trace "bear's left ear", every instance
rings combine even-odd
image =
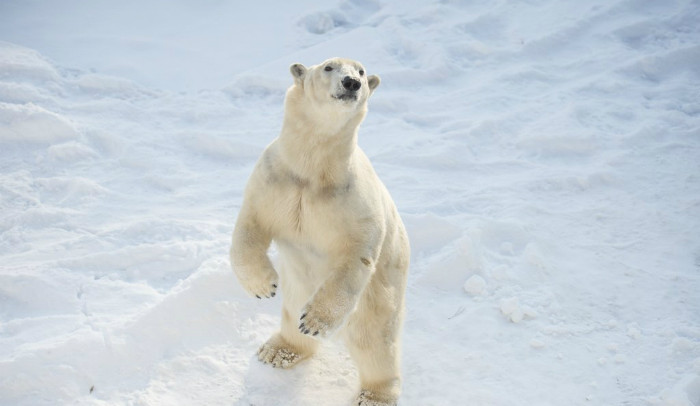
[[[304,65],[299,63],[295,63],[290,66],[290,71],[293,77],[294,77],[295,83],[302,84],[307,71],[307,69]]]
[[[372,92],[377,88],[381,81],[379,76],[375,75],[369,75],[367,78],[368,83],[370,91],[371,92]]]

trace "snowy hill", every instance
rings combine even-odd
[[[238,285],[228,263],[227,250],[245,182],[259,153],[279,132],[290,63],[314,64],[332,56],[353,57],[382,78],[360,132],[360,143],[393,196],[407,226],[412,246],[403,355],[404,405],[635,405],[700,406],[700,3],[692,0],[534,1],[372,1],[259,3],[193,2],[42,2],[9,0],[0,4],[0,405],[348,405],[358,389],[357,373],[341,344],[330,341],[318,356],[287,372],[266,367],[255,360],[255,350],[279,325],[279,298],[264,302],[249,298]]]

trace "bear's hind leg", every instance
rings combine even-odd
[[[397,404],[401,389],[400,362],[400,345],[392,328],[383,331],[394,337],[387,337],[379,331],[367,327],[375,324],[352,323],[348,327],[348,331],[346,335],[346,342],[351,355],[357,366],[361,383],[361,392],[355,404],[363,406],[393,406]]]

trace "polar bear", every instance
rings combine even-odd
[[[260,360],[275,367],[289,368],[316,352],[320,338],[339,332],[359,370],[361,389],[355,405],[396,405],[400,391],[400,338],[404,307],[405,288],[410,255],[408,237],[392,198],[357,143],[358,129],[366,114],[368,98],[381,82],[379,76],[367,74],[360,62],[339,58],[333,58],[309,68],[294,63],[290,68],[294,81],[286,94],[281,134],[264,150],[248,182],[232,238],[231,263],[241,285],[251,294],[259,298],[275,296],[278,285],[281,290],[282,302],[281,330],[264,343],[257,354]],[[266,253],[272,241],[277,244],[279,274]]]

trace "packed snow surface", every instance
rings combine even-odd
[[[230,269],[227,252],[244,185],[260,152],[279,132],[290,63],[314,64],[333,56],[352,57],[383,78],[358,139],[393,196],[410,233],[412,252],[404,336],[402,405],[633,405],[700,406],[700,4],[697,0],[487,1],[362,0],[269,2],[173,1],[3,1],[0,5],[0,405],[349,405],[359,389],[357,373],[342,345],[331,339],[316,357],[287,372],[258,363],[254,352],[279,325],[280,298],[260,301],[243,293]]]

